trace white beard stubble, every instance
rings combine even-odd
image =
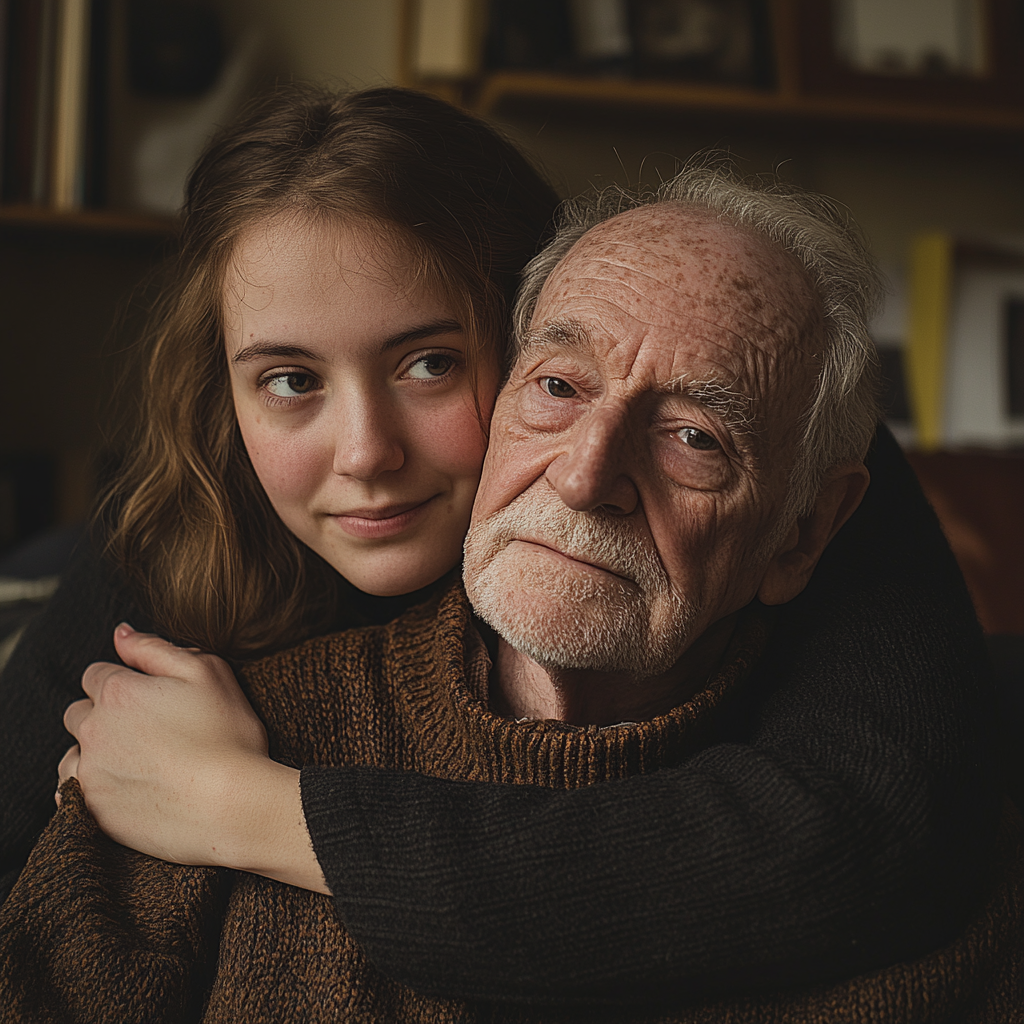
[[[546,668],[628,672],[641,679],[667,671],[684,652],[700,607],[674,593],[648,536],[639,531],[635,520],[601,511],[579,512],[568,509],[552,489],[539,482],[485,521],[474,524],[465,541],[464,583],[475,612],[513,648]],[[523,538],[538,541],[572,557],[610,567],[616,575],[572,569],[544,556],[532,557],[529,547],[508,548],[511,541]]]

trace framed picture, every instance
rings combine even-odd
[[[774,80],[769,10],[766,0],[631,0],[630,10],[636,74],[640,77],[686,80],[770,88]]]
[[[958,268],[954,285],[947,360],[945,406],[945,442],[950,446],[1020,447],[1024,442],[1024,396],[1021,392],[1024,355],[1024,256],[1020,256],[1018,268],[967,264]]]
[[[798,0],[801,88],[805,93],[951,105],[1024,106],[1024,5],[1013,0]]]

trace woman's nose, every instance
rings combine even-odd
[[[396,471],[405,464],[405,450],[401,436],[401,424],[396,414],[383,403],[365,399],[361,401],[338,402],[340,407],[333,423],[334,451],[333,470],[335,474],[363,480],[372,480],[384,473]]]

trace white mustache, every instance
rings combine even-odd
[[[471,528],[466,541],[467,561],[480,559],[475,564],[486,564],[513,540],[533,542],[549,546],[571,558],[595,565],[633,582],[645,593],[653,594],[669,590],[668,579],[648,536],[639,531],[635,518],[616,516],[601,510],[579,512],[568,508],[548,485],[537,484],[518,496],[507,506]]]

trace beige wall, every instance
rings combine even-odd
[[[887,268],[903,264],[909,239],[916,232],[940,228],[967,235],[975,233],[1024,234],[1024,153],[956,137],[880,137],[871,133],[769,124],[736,126],[735,122],[694,118],[676,113],[639,115],[635,112],[598,112],[565,109],[538,114],[527,110],[501,113],[498,120],[532,153],[566,195],[591,185],[653,183],[673,171],[675,157],[684,159],[702,148],[728,149],[748,173],[777,172],[801,185],[832,196],[849,207],[868,236],[879,259]]]
[[[237,35],[243,25],[252,24],[259,28],[275,65],[284,73],[300,79],[345,84],[359,87],[395,81],[398,74],[398,44],[401,0],[220,0],[232,34]]]

